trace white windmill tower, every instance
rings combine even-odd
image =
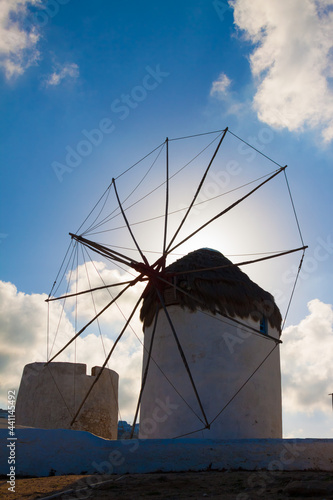
[[[154,288],[149,289],[141,310],[145,336],[143,375],[146,379],[141,402],[140,431],[142,438],[147,434],[151,438],[171,438],[185,436],[196,438],[282,438],[281,380],[279,348],[281,329],[281,316],[272,296],[250,280],[248,276],[219,252],[205,248],[193,252],[167,267],[164,273],[170,281],[163,289],[165,312]],[[169,406],[170,412],[163,418],[159,418],[161,405]],[[156,306],[159,311],[155,322]]]

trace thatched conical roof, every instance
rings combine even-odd
[[[272,295],[253,282],[250,278],[228,259],[219,252],[211,249],[204,248],[192,252],[168,266],[165,270],[166,275],[171,283],[163,287],[164,297],[166,305],[176,304],[185,309],[192,311],[199,309],[205,310],[214,314],[217,312],[232,317],[246,318],[250,317],[258,322],[262,316],[266,317],[270,325],[281,332],[281,315]],[[156,306],[159,302],[155,289],[148,284],[140,315],[145,327],[152,323],[156,310]],[[172,285],[176,285],[186,293],[183,293]]]

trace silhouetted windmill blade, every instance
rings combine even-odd
[[[113,261],[117,262],[133,267],[133,264],[139,264],[139,262],[134,260],[130,258],[125,255],[110,249],[103,245],[87,239],[79,235],[76,235],[72,233],[69,233],[72,238],[81,243],[95,252]]]
[[[165,201],[165,206],[164,227],[163,248],[163,256],[167,255],[166,254],[167,238],[168,228],[169,206],[169,141],[167,137],[166,139],[166,180]],[[165,259],[162,264],[165,265]]]
[[[156,306],[156,310],[153,330],[150,343],[149,350],[147,356],[147,360],[144,373],[142,377],[142,381],[136,409],[133,421],[131,433],[130,438],[132,439],[134,433],[141,402],[142,396],[144,389],[148,373],[149,365],[150,364],[152,351],[154,340],[155,335],[158,316],[159,312],[159,308],[157,307]]]
[[[191,202],[184,216],[175,233],[169,243],[166,249],[166,253],[171,253],[173,249],[169,250],[175,240],[180,231],[189,215],[204,183],[209,171],[218,152],[221,146],[226,134],[228,130],[228,126],[224,131],[218,144],[208,165],[202,177],[198,186]]]
[[[84,404],[87,399],[93,388],[97,383],[103,372],[103,371],[112,355],[117,345],[127,328],[134,315],[134,314],[138,307],[141,301],[142,297],[141,295],[133,309],[131,313],[119,335],[115,341],[106,359],[94,381],[88,391],[85,397],[81,403],[77,411],[72,420],[70,425],[72,426],[76,420],[79,414],[82,409]]]
[[[111,300],[106,306],[87,323],[81,328],[69,342],[52,357],[52,358],[47,361],[46,365],[50,363],[57,357],[74,341],[86,330],[88,326],[89,326],[100,316],[113,304],[120,298],[120,296],[124,294],[126,290],[135,284],[135,282],[136,282],[140,281],[140,277],[138,277],[131,282],[122,290],[118,293],[116,297]]]
[[[175,327],[171,318],[167,310],[164,299],[160,292],[158,288],[156,288],[157,294],[166,316],[171,329],[172,333],[177,345],[177,347],[186,370],[189,378],[198,403],[204,419],[204,423],[207,428],[209,428],[209,425],[205,411],[203,407],[202,402],[195,383],[185,354],[178,336]]]
[[[169,248],[169,253],[173,252],[177,248],[188,241],[188,240],[194,236],[200,231],[205,228],[213,222],[221,217],[230,211],[264,185],[275,177],[287,167],[283,167],[280,169],[267,179],[261,183],[244,196],[216,215],[210,219],[178,243],[174,245],[170,250]],[[174,241],[174,237],[173,239],[172,241]]]

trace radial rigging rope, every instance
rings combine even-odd
[[[242,139],[234,133],[230,131],[230,129],[229,128],[228,132],[242,142],[247,145],[252,149],[254,150],[267,159],[281,168],[282,168],[282,165],[281,165],[268,156],[263,153],[258,149],[253,146],[244,140]]]
[[[121,212],[119,212],[115,215],[113,215],[118,209],[119,211],[119,206],[117,206],[110,214],[106,216],[97,224],[94,227],[90,226],[91,227],[82,234],[86,234],[89,230],[89,234],[96,234],[94,233],[90,233],[95,229],[115,218],[119,216]],[[163,147],[161,147],[159,152],[158,154],[145,174],[142,178],[136,185],[134,188],[125,199],[123,202],[124,204],[130,198],[142,183],[154,166],[160,155],[163,149]],[[112,184],[111,182],[110,187],[111,189]]]
[[[175,172],[174,174],[169,177],[169,181],[170,180],[176,176],[183,170],[186,168],[197,158],[207,149],[219,138],[217,137],[216,137],[204,148],[187,163],[182,167]],[[127,207],[126,207],[125,211],[129,210],[131,208],[142,201],[146,199],[157,190],[165,185],[165,181],[164,181],[138,200]],[[121,215],[120,211],[119,213],[110,218],[109,218],[106,222],[104,218],[104,223],[109,221]],[[119,176],[115,178],[116,181],[119,177]],[[116,209],[110,214],[111,215],[112,215]],[[95,226],[98,227],[100,226]]]
[[[110,188],[112,184],[111,182],[97,202],[91,210],[87,216],[79,227],[76,232],[78,233],[84,224],[88,219],[97,206]],[[158,149],[161,145],[160,145],[157,147],[140,160],[134,164],[126,170],[116,177],[116,179],[117,179],[133,168],[151,154]]]
[[[119,405],[118,400],[116,396],[116,392],[114,386],[112,377],[110,372],[108,372],[109,376],[110,384],[112,388],[114,399],[116,403],[117,408],[117,412],[119,416],[119,420],[122,421],[122,418]],[[87,250],[82,244],[81,246],[82,255],[84,262],[84,264],[86,272],[87,279],[89,284],[89,288],[91,289],[91,285],[89,273],[88,271],[86,259],[84,257],[84,250],[88,256],[89,258],[89,255]],[[97,317],[97,320],[96,320],[98,328],[104,354],[105,358],[107,356],[103,336],[101,330],[99,319]],[[97,312],[94,296],[92,292],[91,293],[91,297],[95,314],[96,316]],[[100,277],[101,277],[100,273],[98,271],[95,266],[93,261],[91,261]],[[109,366],[107,363],[107,367],[109,370]],[[110,296],[113,298],[111,294],[110,292]]]
[[[300,238],[303,246],[304,246],[304,243],[300,227],[296,211],[293,199],[290,188],[288,180],[286,173],[286,171],[284,171],[284,174],[288,190],[295,218],[297,226],[299,233]]]
[[[189,274],[215,270],[232,267],[236,267],[249,264],[260,262],[292,253],[302,250],[304,251],[308,246],[304,246],[299,248],[293,249],[276,254],[270,255],[249,261],[242,261],[244,262],[226,264],[207,268],[192,269],[192,270],[174,272],[171,274],[176,275]]]
[[[186,139],[198,137],[207,135],[216,134],[220,134],[220,133],[225,131],[227,129],[220,129],[222,130],[213,131],[204,133],[196,134],[174,138],[169,139],[170,143],[172,141],[176,141]]]
[[[305,252],[307,246],[304,246],[304,243],[302,234],[294,203],[286,172],[284,170],[284,174],[287,187],[292,207],[296,223],[301,241],[304,247],[303,253],[301,258],[300,261],[294,284],[292,289],[291,294],[283,322],[282,329],[284,328],[291,304],[294,294],[296,286],[301,269],[303,263]]]
[[[143,157],[138,161],[124,171],[122,173],[115,177],[116,181],[117,180],[122,176],[132,169],[138,164],[148,157],[149,156],[158,149],[162,147],[164,144],[164,142],[155,148],[149,153]]]
[[[275,344],[271,350],[266,356],[263,360],[252,373],[241,386],[237,391],[229,400],[224,406],[218,414],[210,421],[209,425],[211,426],[214,422],[222,413],[236,397],[239,393],[245,386],[260,368],[276,348],[278,344]],[[174,437],[173,439],[176,439],[184,437],[188,435],[196,433],[206,429],[204,428],[200,428],[200,429]]]
[[[72,240],[71,240],[66,252],[55,279],[49,294],[49,298],[51,296],[53,289],[55,286],[57,282],[58,277],[60,273],[65,261],[70,248],[72,245]]]
[[[276,348],[279,344],[275,344],[271,350],[265,357],[261,363],[258,366],[246,380],[233,396],[226,404],[210,423],[211,424],[216,420],[235,398],[244,387],[250,380],[260,368],[272,353]]]
[[[304,249],[300,262],[297,273],[295,279],[288,305],[286,311],[282,326],[282,331],[284,328],[285,324],[289,311],[294,294],[296,286],[299,276],[303,262],[305,253],[305,249]]]
[[[65,309],[66,301],[65,299],[64,302],[62,306],[61,312],[56,330],[54,336],[53,343],[48,357],[47,358],[48,363],[49,361],[49,356],[51,356],[55,343],[59,330],[61,320]],[[71,258],[73,254],[72,268],[74,266],[74,261],[77,250],[77,244],[74,244],[72,253]],[[72,269],[70,271],[66,291],[68,291],[70,284],[72,273]],[[70,262],[68,262],[69,266]]]
[[[51,294],[53,289],[57,282],[60,273],[63,267],[64,267],[65,259],[71,247],[72,247],[72,250],[67,262],[67,264],[64,270],[60,280],[54,292],[56,294],[65,276],[72,258],[72,256],[75,250],[75,245],[71,239],[71,241],[66,252],[66,254],[63,260],[58,272],[50,293],[49,298]]]
[[[111,183],[108,188],[106,194],[104,202],[99,212],[96,216],[92,223],[90,225],[87,229],[83,234],[84,234],[91,229],[91,228],[95,223],[100,216],[103,211],[108,199],[110,194],[111,188],[112,183]]]
[[[201,205],[212,201],[248,186],[254,183],[272,175],[275,171],[259,177],[242,185],[220,194],[202,201],[193,204],[194,208]],[[160,219],[165,217],[165,214],[156,216],[136,222],[132,222],[130,226],[143,224],[155,220]],[[103,231],[89,232],[90,236],[98,234],[101,234],[118,230],[126,228],[128,226],[124,225],[123,226],[119,226],[104,230]],[[189,206],[178,209],[169,212],[169,216],[183,211],[188,210]],[[141,201],[145,198],[142,198],[138,201]],[[108,245],[111,246],[116,246],[112,245]]]

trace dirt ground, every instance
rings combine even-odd
[[[199,499],[206,498],[232,500],[278,500],[291,498],[300,499],[324,500],[333,499],[333,472],[312,471],[308,472],[301,471],[283,472],[262,470],[250,472],[246,471],[215,471],[172,473],[136,474],[128,474],[121,476],[56,476],[44,478],[26,478],[16,479],[15,493],[7,490],[6,478],[0,478],[0,499],[21,500],[56,498],[64,500],[76,499],[119,499],[123,500],[152,499]]]

